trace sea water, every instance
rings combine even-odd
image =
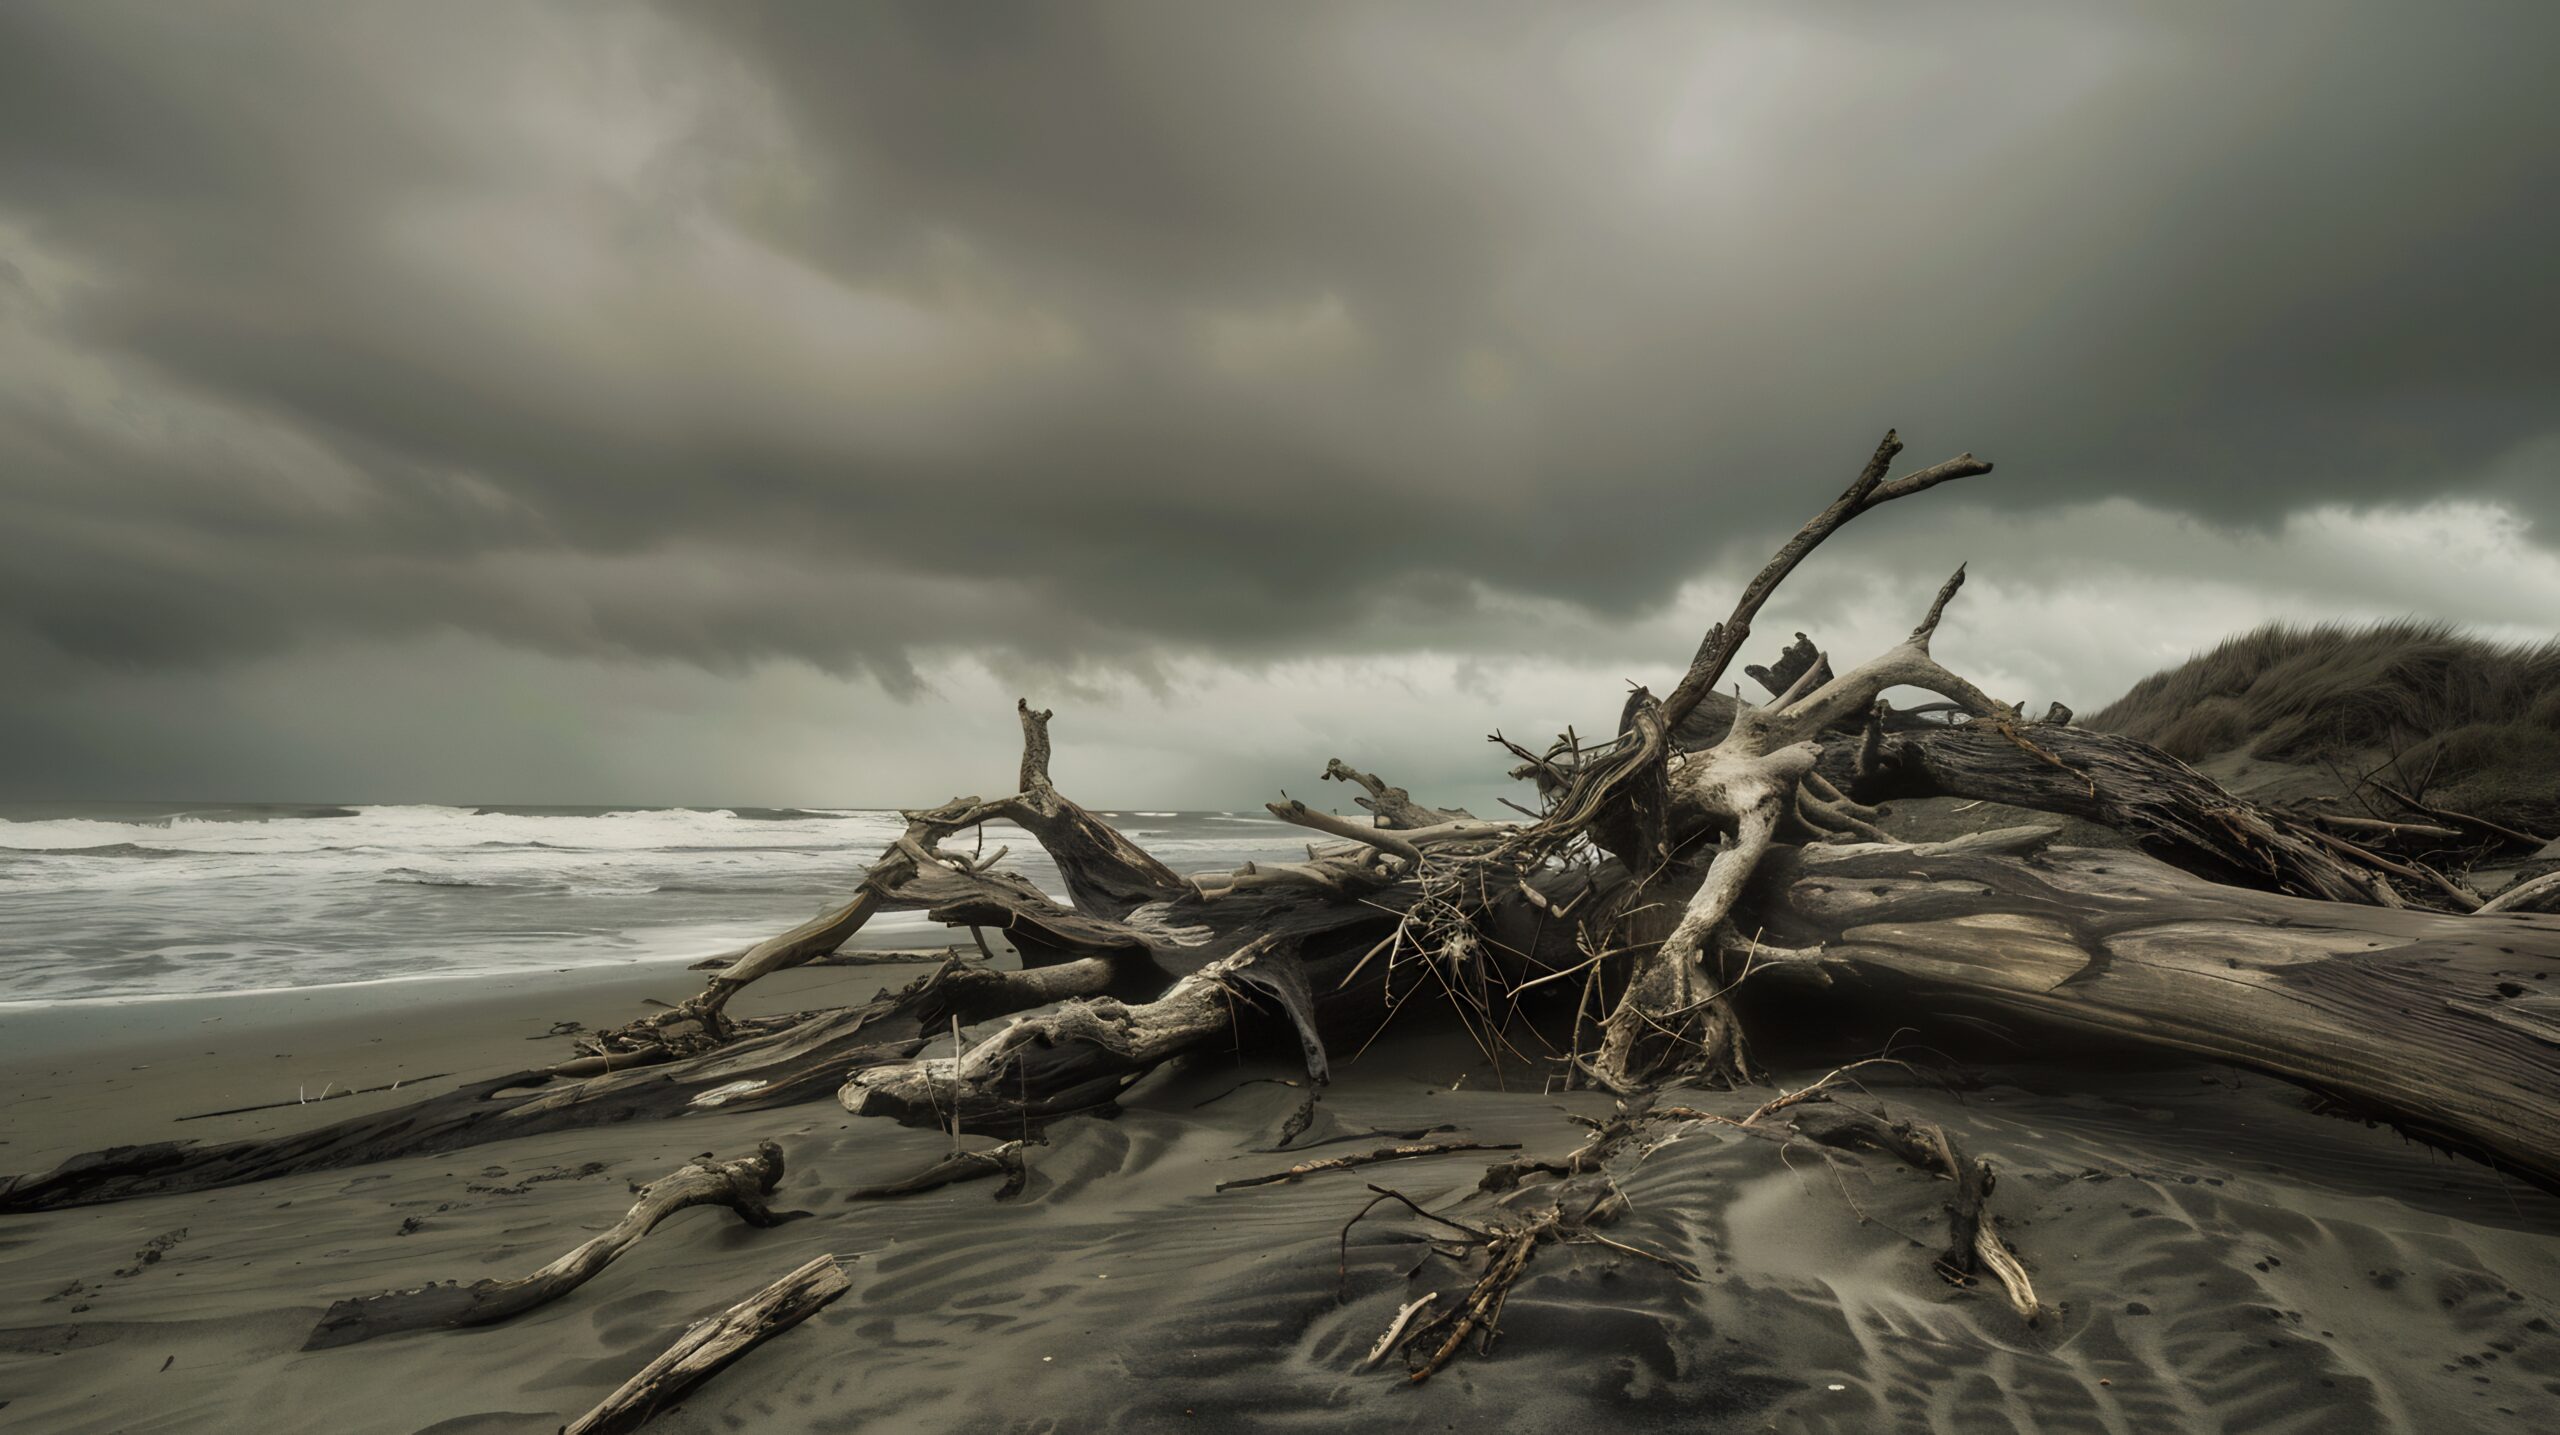
[[[0,1004],[116,1000],[479,974],[689,961],[744,946],[848,900],[861,873],[904,828],[896,813],[876,810],[262,805],[196,806],[0,804]],[[1106,816],[1179,873],[1303,856],[1307,834],[1262,814],[1123,812]],[[851,946],[938,948],[958,937],[915,912],[877,917]],[[1060,878],[1028,834],[1001,823],[987,826],[984,851],[1009,846],[1005,865],[1059,896]],[[977,851],[973,835],[945,844]]]

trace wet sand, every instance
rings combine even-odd
[[[948,1148],[948,1137],[852,1118],[830,1104],[561,1133],[345,1171],[0,1221],[0,1429],[39,1431],[549,1432],[589,1407],[694,1321],[822,1251],[843,1256],[855,1289],[658,1418],[653,1431],[1536,1430],[2315,1432],[2560,1429],[2560,1201],[2364,1125],[2315,1114],[2284,1085],[2195,1067],[1989,1073],[1982,1090],[1887,1092],[2000,1164],[1996,1210],[2054,1312],[2030,1328],[1992,1294],[1954,1289],[1930,1272],[1946,1188],[1902,1167],[1696,1127],[1615,1169],[1634,1210],[1610,1234],[1691,1263],[1700,1280],[1599,1246],[1542,1248],[1512,1298],[1490,1358],[1465,1355],[1423,1387],[1353,1368],[1404,1299],[1468,1280],[1423,1244],[1430,1227],[1384,1208],[1351,1232],[1344,1299],[1337,1299],[1337,1238],[1374,1179],[1439,1210],[1470,1196],[1488,1155],[1453,1155],[1220,1194],[1213,1186],[1300,1159],[1265,1153],[1297,1099],[1278,1063],[1217,1058],[1149,1078],[1118,1118],[1055,1125],[1021,1197],[997,1203],[991,1181],[884,1203],[843,1203],[840,1188],[909,1174]],[[76,1151],[185,1134],[216,1140],[301,1128],[404,1099],[391,1093],[173,1125],[175,1115],[449,1072],[430,1089],[522,1067],[559,1051],[555,1021],[607,1022],[694,988],[696,973],[392,984],[315,993],[0,1013],[0,1171],[37,1171]],[[305,1353],[298,1347],[332,1299],[437,1280],[522,1275],[617,1218],[641,1183],[704,1151],[732,1157],[771,1137],[790,1161],[774,1204],[817,1216],[761,1231],[712,1208],[679,1213],[583,1289],[514,1322]],[[1605,1100],[1505,1090],[1460,1035],[1414,1033],[1345,1065],[1305,1139],[1430,1126],[1561,1155]],[[908,973],[887,968],[795,972],[756,989],[760,1008],[856,999]],[[1672,1098],[1739,1116],[1767,1092]]]

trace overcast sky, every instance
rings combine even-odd
[[[1765,642],[1805,627],[1846,662],[1900,635],[1958,560],[1973,566],[1938,653],[2004,697],[2096,707],[2143,673],[2262,620],[2421,614],[2520,639],[2560,625],[2560,87],[2560,6],[2439,4],[1060,4],[60,3],[0,9],[0,797],[915,804],[1010,783],[1015,693],[1059,710],[1060,780],[1095,804],[1236,807],[1313,782],[1328,755],[1381,767],[1426,796],[1490,806],[1502,763],[1482,736],[1606,726],[1629,680],[1664,686],[1769,547],[1837,492],[1890,425],[1917,466],[1970,449],[1999,470],[1862,519],[1806,566],[1759,626]]]

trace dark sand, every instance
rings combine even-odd
[[[2057,1314],[2030,1330],[1993,1295],[1953,1290],[1929,1272],[1945,1188],[1905,1170],[1693,1127],[1621,1172],[1634,1213],[1611,1233],[1694,1262],[1701,1282],[1599,1247],[1542,1249],[1512,1299],[1492,1358],[1463,1357],[1425,1387],[1351,1370],[1407,1293],[1462,1283],[1437,1259],[1409,1286],[1421,1224],[1383,1211],[1353,1232],[1348,1303],[1336,1303],[1336,1234],[1376,1178],[1435,1206],[1469,1193],[1488,1156],[1462,1154],[1220,1195],[1215,1183],[1289,1165],[1268,1147],[1297,1093],[1268,1083],[1198,1104],[1278,1065],[1220,1060],[1150,1078],[1119,1120],[1059,1124],[1022,1198],[999,1205],[988,1182],[886,1203],[845,1205],[832,1190],[910,1173],[947,1147],[947,1137],[849,1117],[830,1104],[568,1133],[198,1195],[0,1219],[0,1431],[549,1432],[596,1401],[693,1321],[822,1251],[846,1256],[853,1293],[716,1378],[653,1431],[1084,1430],[2401,1431],[2560,1430],[2560,1202],[2363,1125],[2313,1114],[2289,1087],[2195,1068],[2003,1073],[1974,1093],[1893,1092],[2001,1164],[1997,1209]],[[190,1134],[215,1140],[337,1119],[389,1095],[172,1126],[174,1115],[439,1072],[490,1076],[561,1049],[531,1042],[557,1020],[608,1021],[695,986],[673,970],[470,984],[419,982],[294,995],[0,1013],[0,1171],[42,1169],[76,1150]],[[682,1212],[582,1290],[513,1323],[304,1354],[297,1347],[331,1299],[432,1280],[524,1274],[621,1214],[630,1188],[702,1152],[740,1155],[769,1136],[791,1163],[775,1204],[819,1217],[759,1232],[714,1209]],[[1604,1102],[1504,1091],[1462,1038],[1418,1035],[1346,1064],[1310,1137],[1438,1123],[1560,1155]],[[894,969],[799,972],[757,988],[764,1008],[854,999],[906,974]],[[1676,1098],[1740,1115],[1766,1094]]]

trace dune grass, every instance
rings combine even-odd
[[[2235,751],[2263,760],[2301,764],[2334,763],[2352,775],[2388,762],[2384,779],[2404,788],[2431,782],[2430,799],[2504,821],[2528,820],[2536,831],[2550,829],[2560,817],[2560,639],[2533,645],[2499,644],[2463,634],[2446,623],[2396,620],[2366,625],[2269,625],[2231,638],[2181,664],[2138,681],[2125,695],[2085,719],[2088,726],[2138,737],[2192,763]]]

